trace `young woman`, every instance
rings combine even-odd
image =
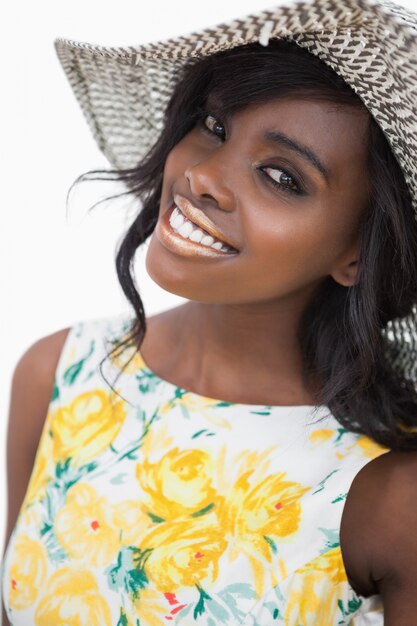
[[[417,454],[415,347],[417,287],[417,208],[415,109],[416,16],[393,5],[317,1],[307,4],[289,5],[185,37],[125,51],[58,40],[56,49],[100,144],[116,170],[84,174],[122,180],[141,206],[117,253],[119,279],[135,317],[88,320],[37,341],[22,357],[14,373],[9,432],[9,544],[3,567],[3,594],[9,622],[15,626],[158,626],[165,624],[332,626],[338,624],[408,626],[415,621],[417,566]],[[147,319],[133,274],[134,253],[150,238],[146,261],[150,276],[164,288],[189,300],[185,304]]]

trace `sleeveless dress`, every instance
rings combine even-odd
[[[126,334],[130,321],[127,315],[79,322],[70,329],[57,366],[54,388],[28,488],[2,565],[3,595],[7,613],[12,626],[340,626],[383,626],[383,610],[380,596],[360,597],[348,583],[340,549],[339,530],[344,504],[353,479],[360,469],[374,458],[389,451],[366,437],[344,429],[324,406],[263,406],[232,403],[192,393],[160,378],[148,368],[140,353],[129,350],[117,357],[105,358],[116,341]]]

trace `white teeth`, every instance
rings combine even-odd
[[[188,238],[194,229],[193,225],[190,221],[186,220],[183,225],[181,225],[178,229],[178,233],[182,236],[186,238]]]
[[[183,237],[195,242],[211,247],[217,250],[221,250],[228,253],[231,249],[227,244],[223,244],[222,242],[207,234],[198,228],[182,214],[178,207],[176,206],[169,219],[170,224],[175,231]]]
[[[179,212],[175,215],[171,216],[171,224],[178,228],[185,222],[185,219],[183,215],[182,216]]]
[[[204,236],[204,232],[199,229],[194,229],[189,236],[189,239],[195,242],[196,242],[200,243],[202,240]]]

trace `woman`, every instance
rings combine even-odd
[[[415,304],[417,300],[417,242],[414,114],[416,41],[410,26],[417,18],[395,6],[317,1],[307,5],[288,5],[193,35],[129,51],[106,50],[66,41],[56,41],[59,56],[102,149],[117,168],[106,175],[122,180],[143,205],[117,251],[118,278],[136,314],[132,320],[117,318],[86,321],[37,341],[23,356],[14,374],[9,433],[9,534],[14,530],[4,562],[4,596],[9,620],[14,626],[78,625],[243,624],[332,625],[341,624],[410,625],[416,612],[417,543],[412,530],[417,522],[416,471]],[[132,269],[136,249],[151,236],[145,262],[152,278],[166,290],[188,298],[186,304],[146,319]],[[11,452],[20,446],[24,462]]]

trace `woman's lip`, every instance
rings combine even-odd
[[[169,222],[172,213],[176,207],[174,202],[169,209],[163,214],[157,222],[155,229],[155,234],[158,239],[166,248],[183,256],[211,258],[229,258],[237,256],[238,252],[226,252],[212,248],[184,238],[173,230]]]
[[[206,232],[211,236],[239,252],[239,246],[233,239],[226,236],[209,218],[204,211],[200,208],[192,204],[191,201],[187,198],[178,194],[174,194],[173,200],[179,211],[197,227]]]

